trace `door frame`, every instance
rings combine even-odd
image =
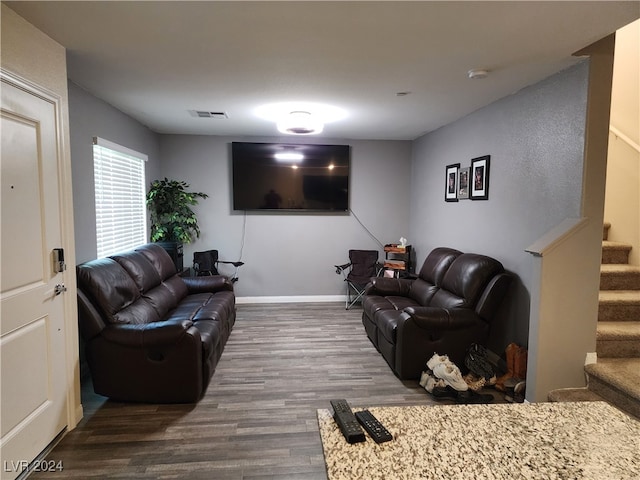
[[[77,301],[75,246],[73,216],[73,206],[69,130],[65,122],[68,117],[68,104],[56,93],[4,68],[0,68],[0,79],[30,94],[40,98],[52,104],[55,111],[59,202],[62,242],[65,254],[66,269],[62,274],[62,279],[67,290],[63,297],[65,336],[65,369],[67,409],[66,415],[67,423],[67,431],[74,429],[83,417],[83,411],[80,392],[79,344],[78,326]],[[60,436],[54,440],[59,440]]]

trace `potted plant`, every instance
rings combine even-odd
[[[152,182],[146,197],[146,203],[150,212],[151,228],[150,241],[160,243],[172,256],[178,270],[182,272],[182,245],[190,243],[201,234],[196,215],[191,207],[197,205],[200,198],[205,199],[208,195],[201,192],[188,192],[189,184],[183,181],[169,180],[165,176],[164,180],[156,180]]]

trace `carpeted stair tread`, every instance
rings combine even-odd
[[[602,264],[628,264],[629,258],[629,254],[632,248],[632,245],[624,243],[608,241],[602,241]]]
[[[600,322],[597,326],[597,333],[596,337],[598,340],[603,339],[611,340],[616,339],[635,340],[640,342],[640,321],[632,322]]]
[[[640,305],[640,290],[603,290],[599,292],[599,299],[600,303],[610,304],[615,303],[617,304],[622,303],[636,305]]]
[[[640,321],[640,290],[601,290],[599,293],[599,303],[598,322],[621,321]]]
[[[623,393],[634,400],[640,405],[640,358],[599,358],[597,363],[586,365],[585,370],[587,374],[596,378],[602,382],[608,384],[618,391]],[[596,390],[596,393],[606,397],[604,393]]]
[[[621,358],[640,357],[640,321],[625,321],[619,322],[612,321],[608,322],[598,322],[596,338],[596,350],[598,357]]]
[[[603,248],[605,248],[613,250],[631,250],[633,245],[629,244],[620,242],[608,241],[602,241]]]
[[[600,290],[629,290],[640,289],[640,267],[636,266],[617,264],[602,264],[600,271]]]
[[[574,402],[597,401],[604,401],[603,397],[585,387],[581,388],[565,388],[552,390],[548,395],[548,400],[552,402]]]

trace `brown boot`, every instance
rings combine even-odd
[[[507,372],[496,380],[495,386],[496,390],[503,391],[504,393],[505,389],[504,382],[508,379],[513,377],[515,373],[515,365],[516,353],[520,348],[516,343],[512,343],[507,346],[505,350],[506,356]]]
[[[523,347],[519,347],[515,354],[514,365],[514,376],[521,380],[526,380],[527,368],[527,363],[528,353],[527,349]]]

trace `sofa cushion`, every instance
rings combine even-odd
[[[144,298],[140,298],[133,303],[123,308],[118,312],[113,315],[113,323],[134,324],[145,324],[159,321],[160,317],[154,307]]]
[[[431,251],[425,260],[418,276],[430,284],[433,285],[439,286],[441,283],[445,274],[455,259],[463,253],[452,248],[442,247],[438,247]]]
[[[371,319],[373,319],[376,312],[382,309],[395,309],[393,305],[386,299],[388,298],[378,295],[368,295],[363,297],[362,305],[366,316]]]
[[[138,287],[141,292],[146,292],[162,283],[158,272],[154,266],[141,252],[130,251],[120,254],[114,255],[109,257],[117,262],[127,271]]]
[[[169,254],[160,245],[154,244],[147,244],[135,249],[136,252],[141,252],[153,265],[163,281],[176,274],[177,273],[175,265]]]
[[[131,277],[121,265],[111,258],[102,258],[77,267],[77,281],[80,288],[96,301],[105,314],[107,321],[111,323],[128,323],[127,318],[135,318],[142,313],[143,306],[134,307],[130,315],[115,316],[117,313],[136,302],[140,297],[140,290]]]
[[[154,288],[142,294],[143,298],[151,305],[153,306],[160,318],[164,317],[168,312],[176,307],[178,303],[177,299],[164,282]]]
[[[417,278],[412,284],[409,292],[409,296],[413,299],[419,304],[423,306],[428,306],[432,298],[438,290],[440,288],[435,285],[421,278]]]
[[[184,281],[180,276],[176,274],[164,280],[163,284],[169,289],[176,299],[177,304],[184,299],[189,293],[186,285]]]
[[[235,298],[233,292],[224,291],[212,294],[205,304],[200,308],[193,318],[194,321],[198,321],[204,319],[209,319],[220,320],[229,318],[232,315],[235,308]]]
[[[442,288],[433,296],[430,306],[449,308],[474,308],[485,287],[494,276],[504,271],[502,264],[496,260],[482,255],[466,253],[461,255],[455,259],[446,273],[442,281]]]

